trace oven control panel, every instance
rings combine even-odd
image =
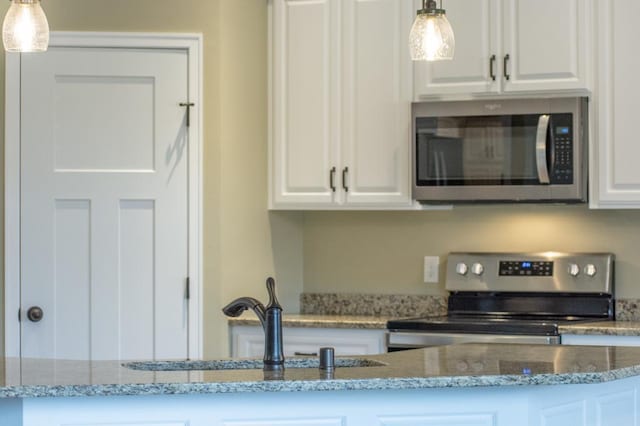
[[[450,291],[463,292],[568,292],[602,294],[612,294],[613,284],[614,255],[610,253],[570,253],[544,252],[542,253],[450,253],[447,260],[446,290]]]
[[[554,263],[553,261],[538,261],[524,260],[522,261],[499,261],[499,276],[552,276]]]

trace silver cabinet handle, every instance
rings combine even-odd
[[[508,72],[508,63],[510,59],[510,55],[508,54],[507,53],[504,57],[503,62],[503,69],[504,77],[506,80],[510,80],[510,75]]]
[[[536,163],[539,182],[543,184],[549,184],[550,182],[547,161],[547,135],[550,122],[550,116],[545,114],[540,116],[538,122],[536,140]]]
[[[496,79],[495,69],[494,68],[496,60],[496,56],[495,54],[490,57],[490,76],[493,81],[497,80]]]
[[[330,190],[331,188],[332,192],[336,192],[335,182],[334,182],[336,170],[336,167],[332,167],[330,171]]]
[[[347,184],[347,174],[349,170],[349,168],[347,167],[345,167],[342,172],[342,184],[343,188],[347,193],[349,190],[349,188]]]

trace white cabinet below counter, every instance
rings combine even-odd
[[[317,355],[319,347],[334,347],[336,355],[369,355],[386,353],[386,330],[362,329],[314,328],[283,327],[283,343],[285,356]],[[264,353],[264,332],[261,326],[252,326],[230,325],[231,357],[242,357],[261,358]]]

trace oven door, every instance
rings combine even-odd
[[[479,334],[449,333],[407,332],[389,331],[387,346],[389,352],[419,348],[431,346],[437,346],[464,343],[497,343],[530,344],[560,344],[560,336],[513,335]]]

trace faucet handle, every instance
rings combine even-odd
[[[268,277],[266,281],[266,285],[269,297],[269,301],[267,307],[266,306],[267,309],[272,308],[274,308],[282,310],[282,308],[277,299],[275,291],[275,281],[272,277]]]

